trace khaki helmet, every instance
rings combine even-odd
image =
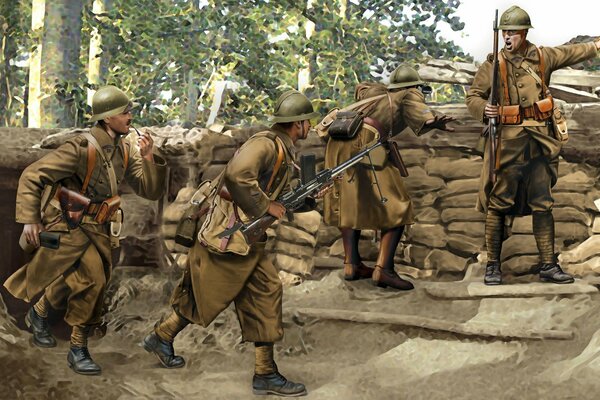
[[[110,85],[102,87],[96,91],[92,98],[92,115],[89,120],[91,122],[102,120],[102,119],[123,113],[126,109],[135,107],[139,103],[132,102],[124,92],[115,86]]]
[[[283,123],[307,120],[319,117],[319,113],[315,112],[311,102],[305,95],[295,90],[289,90],[280,95],[276,102],[273,115],[269,117],[269,121],[275,123]]]
[[[517,6],[513,6],[509,8],[502,14],[498,28],[502,30],[518,30],[534,28],[531,24],[530,16],[526,11],[521,8]]]
[[[386,87],[389,89],[403,88],[413,86],[422,85],[426,84],[421,79],[417,71],[413,68],[407,65],[400,65],[391,73],[390,78],[390,84]]]

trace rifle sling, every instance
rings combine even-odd
[[[111,191],[111,196],[117,195],[117,190],[118,190],[116,174],[111,161],[106,159],[102,148],[98,142],[92,134],[88,132],[82,134],[87,138],[89,143],[93,145],[96,149],[98,153],[106,168],[109,178],[110,185]]]

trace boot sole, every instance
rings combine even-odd
[[[142,347],[148,352],[156,356],[156,357],[163,366],[164,367],[168,369],[174,369],[181,368],[185,366],[185,361],[182,365],[172,366],[167,365],[160,357],[158,353],[144,340],[142,342]]]
[[[498,286],[502,284],[502,282],[485,282],[484,280],[484,284],[487,286]]]
[[[92,375],[99,375],[101,374],[101,370],[99,371],[79,371],[75,369],[73,364],[69,362],[68,363],[69,368],[73,370],[74,372],[78,374],[91,376]]]
[[[307,395],[307,390],[302,391],[302,392],[291,394],[287,394],[279,392],[272,390],[261,390],[253,389],[253,394],[256,395],[276,395],[282,397],[299,397]]]
[[[55,339],[53,344],[46,344],[36,341],[35,336],[33,336],[31,342],[36,346],[42,348],[53,348],[57,346],[57,343]],[[25,318],[25,323],[27,327],[27,328],[31,329],[33,334],[33,331],[32,324],[29,317],[28,313]]]
[[[574,283],[574,278],[573,280],[563,281],[558,281],[547,278],[540,278],[540,281],[546,283],[565,284],[570,284]]]

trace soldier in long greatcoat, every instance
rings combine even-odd
[[[473,117],[485,123],[491,118],[500,118],[495,166],[497,177],[495,183],[490,180],[490,167],[489,140],[486,144],[477,208],[486,214],[485,233],[488,259],[484,281],[488,285],[497,285],[502,283],[500,256],[504,234],[505,216],[532,215],[534,235],[540,256],[539,274],[542,282],[571,283],[575,280],[569,275],[563,272],[555,257],[554,248],[554,222],[552,212],[554,202],[551,191],[557,180],[558,156],[565,138],[553,125],[558,121],[551,116],[557,111],[547,88],[552,71],[595,57],[600,47],[600,41],[554,47],[538,47],[526,40],[528,29],[532,28],[529,15],[521,8],[513,5],[502,14],[499,27],[502,31],[504,47],[499,53],[499,107],[489,104],[493,72],[493,54],[481,65],[467,94],[466,104]]]

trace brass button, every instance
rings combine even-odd
[[[522,82],[521,84],[520,82],[518,85],[519,88],[522,88],[523,86]]]
[[[524,97],[521,98],[522,101],[526,101],[526,98]]]
[[[521,75],[517,72],[516,74],[515,72],[515,76],[518,77]]]

